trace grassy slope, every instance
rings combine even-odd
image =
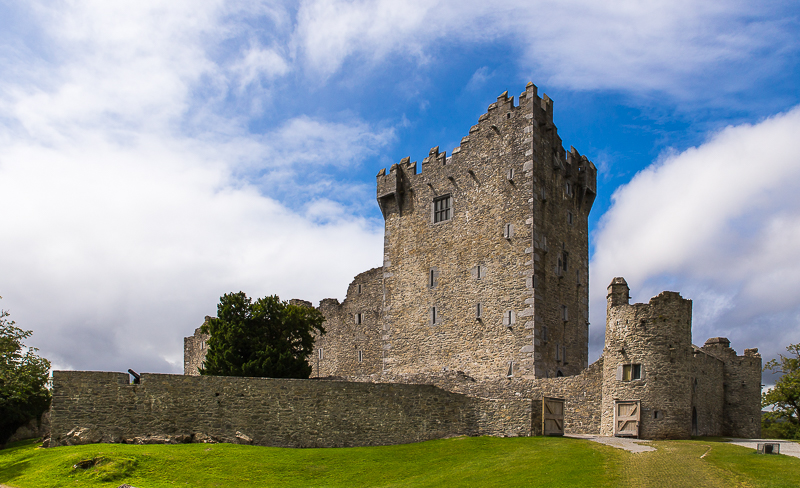
[[[565,486],[725,486],[762,487],[800,486],[800,460],[783,456],[762,456],[744,448],[708,440],[656,442],[657,452],[634,454],[582,440],[555,438],[506,438],[459,438],[396,446],[337,449],[286,449],[218,444],[130,446],[107,444],[36,450],[35,443],[20,443],[0,452],[0,483],[25,488],[50,487],[115,487],[124,482],[141,487],[190,486],[194,487],[237,486]],[[71,468],[78,461],[97,457],[106,459],[98,467],[82,470]]]

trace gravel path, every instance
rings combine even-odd
[[[584,434],[566,434],[565,437],[584,439],[610,446],[615,448],[627,450],[627,451],[637,453],[657,450],[653,447],[648,445],[649,441],[622,437],[614,437]]]
[[[757,449],[757,444],[766,442],[771,443],[776,443],[780,444],[780,454],[791,456],[798,458],[800,458],[800,444],[792,441],[785,440],[763,439],[748,439],[730,438],[728,442],[748,448]]]

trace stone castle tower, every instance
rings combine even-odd
[[[346,300],[324,299],[320,305],[328,334],[317,338],[315,355],[311,360],[314,376],[403,375],[457,370],[476,378],[542,378],[575,375],[588,366],[588,216],[596,195],[596,167],[573,148],[566,152],[553,121],[553,102],[545,95],[539,98],[535,84],[529,83],[517,103],[505,92],[497,98],[449,156],[435,146],[419,166],[408,157],[377,174],[377,200],[385,220],[384,265],[359,274],[348,287]],[[194,374],[204,355],[202,334],[197,333],[186,341],[186,374]]]
[[[567,153],[553,123],[553,102],[546,96],[539,98],[536,87],[530,82],[516,104],[506,93],[499,96],[450,156],[434,147],[419,167],[407,158],[377,176],[377,198],[385,220],[383,279],[383,301],[379,319],[382,347],[381,370],[395,375],[456,369],[474,377],[550,377],[576,374],[588,365],[588,218],[596,193],[596,167],[573,148]]]
[[[434,147],[420,164],[406,158],[377,174],[377,200],[385,221],[383,265],[361,273],[349,285],[345,300],[325,299],[319,304],[327,334],[315,338],[315,354],[310,359],[313,377],[364,382],[433,384],[448,391],[494,401],[525,398],[534,402],[514,420],[533,433],[545,399],[561,401],[565,431],[649,438],[687,438],[693,435],[756,437],[760,432],[760,396],[761,358],[756,349],[747,349],[739,357],[725,338],[710,338],[702,348],[692,345],[692,302],[667,290],[645,303],[629,304],[629,287],[623,278],[615,278],[608,287],[605,350],[594,365],[588,365],[588,219],[596,194],[596,167],[573,148],[565,152],[553,122],[553,102],[530,83],[517,103],[504,92],[449,155]],[[207,337],[198,331],[185,339],[185,374],[196,374],[205,356]]]

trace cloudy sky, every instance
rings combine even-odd
[[[769,359],[800,338],[800,38],[800,5],[795,1],[547,1],[337,1],[123,1],[17,2],[0,0],[0,303],[23,328],[35,330],[29,341],[58,368],[182,372],[182,338],[215,312],[220,294],[241,290],[253,296],[341,299],[353,275],[381,264],[383,222],[374,196],[375,173],[404,157],[421,160],[434,145],[450,152],[500,93],[520,94],[529,80],[555,100],[555,120],[567,148],[574,146],[599,166],[599,196],[591,215],[591,359],[602,349],[605,287],[614,275],[626,277],[638,302],[669,288],[694,300],[694,343],[712,336],[728,336],[737,351],[756,346]]]

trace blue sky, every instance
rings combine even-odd
[[[573,145],[599,167],[599,195],[591,214],[591,359],[602,350],[605,287],[613,276],[626,276],[637,302],[670,288],[694,300],[694,342],[700,344],[709,336],[728,336],[737,350],[756,346],[769,359],[800,338],[800,158],[797,148],[800,131],[800,5],[791,1],[658,2],[520,1],[492,2],[310,0],[299,2],[0,2],[0,280],[1,304],[22,327],[35,330],[31,341],[58,368],[181,372],[183,338],[213,313],[221,293],[242,290],[254,297],[277,293],[283,298],[342,298],[353,275],[381,264],[382,222],[373,191],[377,172],[406,156],[420,161],[434,145],[450,152],[501,92],[518,95],[531,80],[555,101],[555,121],[567,149]]]

